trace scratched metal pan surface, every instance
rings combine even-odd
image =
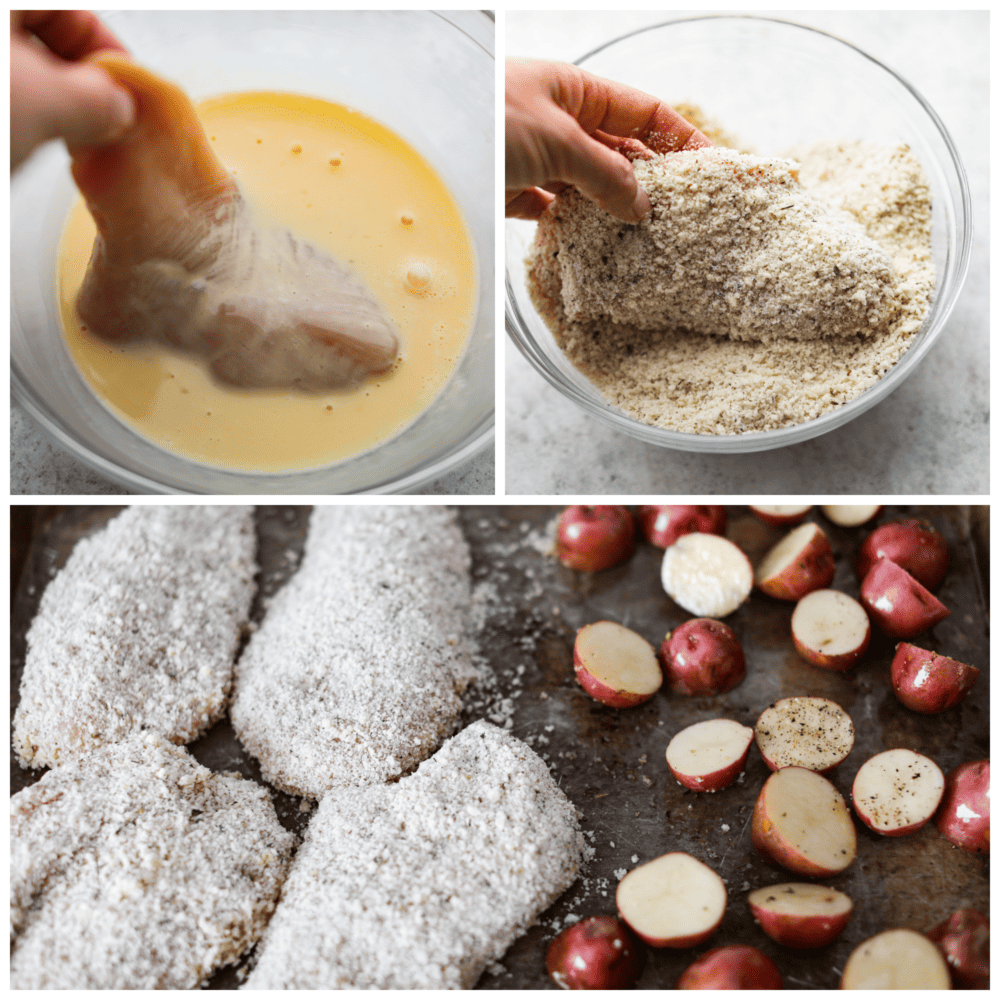
[[[652,951],[638,988],[671,988],[687,964],[712,947],[736,943],[754,944],[775,960],[789,988],[835,988],[848,953],[864,939],[892,926],[927,930],[957,908],[973,906],[988,914],[988,859],[950,847],[931,824],[907,838],[881,838],[858,823],[858,860],[839,877],[823,881],[847,892],[855,900],[855,914],[840,940],[824,949],[802,952],[773,944],[753,922],[745,898],[750,889],[799,878],[764,862],[750,845],[749,820],[755,796],[769,773],[754,747],[742,781],[711,796],[679,787],[665,765],[665,747],[675,732],[697,721],[725,715],[751,727],[762,709],[781,696],[816,695],[831,698],[846,709],[856,724],[856,747],[831,778],[845,796],[861,763],[883,749],[906,747],[930,756],[945,770],[989,755],[988,594],[989,511],[965,507],[887,507],[876,523],[909,513],[927,517],[946,535],[952,566],[938,594],[953,614],[915,642],[982,668],[976,688],[962,704],[936,717],[919,716],[898,704],[888,680],[893,643],[877,635],[859,667],[843,675],[808,666],[794,651],[789,630],[793,605],[756,594],[727,621],[743,641],[748,675],[732,692],[713,698],[687,698],[662,691],[644,706],[616,712],[591,700],[573,679],[572,646],[577,627],[601,619],[619,620],[658,646],[666,632],[691,617],[665,596],[659,583],[660,552],[642,541],[629,562],[598,574],[570,572],[543,551],[558,508],[468,506],[458,509],[473,554],[476,607],[483,625],[482,651],[498,680],[495,686],[470,692],[465,724],[484,715],[510,727],[545,757],[557,781],[578,808],[594,855],[585,873],[479,982],[480,989],[553,988],[545,972],[545,952],[555,932],[575,917],[614,912],[614,891],[620,874],[669,851],[688,851],[726,879],[730,901],[721,928],[699,949]],[[12,510],[11,712],[16,706],[26,631],[45,586],[79,538],[101,525],[120,507],[18,508]],[[261,619],[265,601],[295,571],[307,523],[308,507],[258,507],[257,524],[261,570],[252,619]],[[217,770],[234,769],[262,783],[256,763],[245,755],[225,719],[189,748],[203,764]],[[871,527],[841,530],[816,511],[810,515],[829,535],[838,560],[834,588],[858,596],[853,567],[858,546]],[[745,507],[732,507],[727,534],[754,561],[784,533],[759,522]],[[296,798],[274,793],[279,819],[300,834],[309,818]],[[11,792],[35,781],[42,773],[23,771],[11,757]],[[240,982],[232,968],[214,977],[210,988],[234,988]]]

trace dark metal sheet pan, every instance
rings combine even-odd
[[[859,858],[843,875],[826,881],[853,896],[856,914],[841,938],[828,948],[803,953],[776,945],[755,926],[745,902],[749,889],[797,878],[764,862],[750,845],[749,818],[757,792],[769,773],[754,748],[742,781],[712,796],[679,787],[665,766],[664,749],[674,733],[694,722],[722,715],[752,726],[760,711],[777,698],[800,694],[830,697],[847,710],[856,724],[856,747],[831,778],[846,795],[861,763],[881,750],[904,746],[930,756],[945,770],[989,754],[988,588],[989,508],[949,507],[888,507],[878,521],[909,513],[927,517],[947,536],[952,566],[938,594],[953,614],[916,642],[981,668],[974,692],[959,706],[935,717],[915,715],[897,702],[888,680],[893,643],[877,635],[859,667],[843,675],[808,666],[793,650],[789,625],[793,605],[756,594],[727,621],[744,642],[748,676],[734,691],[714,698],[685,698],[662,691],[646,705],[619,712],[590,700],[573,678],[572,645],[577,627],[604,618],[621,621],[658,646],[666,632],[690,617],[665,596],[659,583],[660,552],[643,542],[629,562],[598,574],[574,573],[543,552],[558,508],[461,506],[460,516],[473,552],[477,612],[484,626],[480,645],[497,681],[470,691],[464,723],[485,715],[505,725],[545,757],[561,787],[578,807],[594,856],[585,874],[480,981],[479,988],[549,988],[543,956],[555,932],[575,917],[614,912],[614,890],[621,873],[669,851],[687,851],[710,865],[728,882],[729,904],[723,924],[710,941],[697,949],[653,951],[639,988],[671,988],[682,970],[708,948],[736,942],[756,945],[775,960],[789,988],[836,988],[846,957],[860,941],[890,926],[927,930],[958,907],[973,906],[988,914],[989,859],[952,848],[931,825],[906,838],[881,838],[858,825]],[[25,635],[45,585],[80,537],[106,521],[119,507],[14,508],[12,523],[12,611],[11,712],[16,706]],[[260,589],[251,617],[261,618],[265,601],[295,569],[307,522],[308,507],[259,507]],[[201,762],[217,770],[234,769],[261,781],[225,720],[190,748]],[[825,527],[837,556],[836,588],[857,596],[853,567],[857,547],[869,528],[837,529],[815,511],[811,516]],[[727,534],[755,561],[783,532],[760,523],[745,507],[732,507]],[[309,818],[296,799],[275,792],[279,818],[287,826],[300,832]],[[11,787],[14,792],[38,778],[11,760]],[[232,988],[239,982],[233,969],[214,977],[212,988]],[[15,563],[22,547],[23,570]]]

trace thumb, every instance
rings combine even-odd
[[[650,199],[637,182],[631,162],[627,158],[589,135],[567,114],[563,135],[554,154],[558,179],[574,186],[605,211],[626,222],[637,223],[651,208]],[[573,135],[565,135],[565,130],[571,130]]]
[[[73,64],[55,69],[52,74],[53,88],[43,96],[42,118],[47,124],[50,137],[60,137],[70,144],[95,144],[116,140],[134,122],[136,112],[135,101],[129,92],[115,83],[105,71],[96,66],[85,64]]]

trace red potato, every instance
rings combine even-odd
[[[928,933],[929,938],[939,947],[951,971],[956,986],[965,989],[989,990],[989,920],[976,909],[965,909],[953,913]]]
[[[849,715],[836,703],[827,699],[812,697],[793,697],[780,700],[766,708],[759,717],[755,727],[757,745],[766,764],[773,772],[791,766],[805,767],[822,775],[834,770],[849,754],[854,744],[854,727]]]
[[[724,535],[727,522],[727,512],[725,506],[699,505],[646,505],[637,507],[636,518],[646,539],[657,548],[666,549],[684,534],[693,533]]]
[[[753,583],[753,572],[747,557],[736,545],[717,535],[701,533],[689,533],[682,536],[665,551],[661,571],[661,579],[665,591],[680,607],[694,615],[720,618],[732,613],[749,597]]]
[[[844,969],[840,989],[863,990],[911,989],[913,990],[951,989],[951,982],[947,966],[938,948],[927,936],[911,930],[897,929],[882,932],[859,945],[849,957]]]
[[[950,615],[951,611],[907,572],[890,560],[882,559],[872,567],[861,583],[860,602],[878,628],[890,638],[908,639],[930,628]]]
[[[817,773],[803,767],[788,767],[771,775],[757,798],[751,822],[752,844],[766,859],[795,873],[811,877],[824,878],[841,873],[854,861],[857,848],[856,833],[846,802],[832,783]]]
[[[832,582],[835,571],[835,561],[828,539],[819,526],[812,522],[795,528],[765,554],[755,573],[756,584],[765,594],[780,599],[798,601],[809,592],[826,587]]]
[[[750,510],[761,520],[772,526],[790,526],[800,523],[812,508],[812,505],[749,505]]]
[[[949,564],[949,552],[944,536],[927,521],[916,519],[905,519],[880,525],[865,539],[859,550],[856,567],[858,579],[862,581],[871,568],[882,558],[890,559],[905,570],[929,590],[935,590],[943,580]]]
[[[713,934],[723,919],[727,902],[727,892],[722,879],[710,868],[689,854],[678,852],[664,855],[629,872],[618,884],[616,902],[620,916],[641,939],[653,947],[686,948],[696,946]]]
[[[663,677],[654,648],[638,634],[614,622],[601,621],[584,626],[578,631],[574,648],[574,666],[577,680],[590,696],[606,705],[616,708],[629,708],[649,700],[662,685]]]
[[[548,949],[546,961],[547,971],[555,983],[564,989],[627,989],[634,986],[640,975],[647,959],[647,948],[620,919],[608,916],[590,916],[566,929],[555,938]]]
[[[694,724],[682,730],[672,738],[666,750],[666,761],[673,775],[682,785],[696,791],[714,792],[730,785],[744,768],[754,736],[754,730],[730,719],[714,719]]]
[[[691,619],[668,634],[661,645],[659,653],[666,684],[672,690],[686,695],[703,696],[719,694],[730,690],[743,680],[745,673],[745,659],[741,644],[733,631],[723,623],[705,618]]]
[[[675,989],[696,990],[744,989],[749,990],[779,990],[783,988],[783,981],[779,970],[772,960],[755,947],[743,945],[731,945],[713,949],[702,956],[686,969],[676,983]]]
[[[864,607],[847,595],[830,589],[821,589],[810,592],[798,602],[791,620],[793,642],[798,652],[806,661],[822,668],[840,672],[852,668],[868,648],[871,635],[870,621]]]
[[[777,943],[793,948],[818,948],[829,944],[839,936],[849,921],[853,911],[853,902],[846,894],[830,887],[806,883],[785,883],[755,890],[748,895],[748,903],[756,921],[764,932]]]
[[[935,818],[935,824],[940,833],[954,845],[978,853],[988,853],[990,849],[990,814],[989,759],[963,763],[946,775],[944,794]]]
[[[828,519],[833,523],[842,527],[853,527],[862,525],[875,518],[883,508],[883,505],[871,504],[861,504],[857,505],[823,505],[821,509]]]
[[[569,506],[561,514],[558,522],[556,538],[556,554],[561,563],[571,569],[585,571],[600,571],[624,561],[633,553],[635,546],[635,524],[631,513],[625,506]]]
[[[907,643],[899,643],[890,668],[893,687],[900,702],[911,710],[927,714],[935,714],[945,711],[963,700],[975,684],[980,672],[977,668]]]
[[[878,754],[866,761],[859,770],[853,783],[852,796],[855,811],[864,824],[876,832],[888,836],[902,836],[916,831],[932,818],[942,798],[945,780],[942,771],[930,758],[906,749],[894,749]]]

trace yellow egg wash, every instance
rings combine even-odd
[[[228,95],[202,102],[198,112],[214,149],[257,211],[334,256],[366,284],[401,333],[401,356],[392,370],[351,391],[322,394],[236,389],[215,383],[202,362],[161,345],[119,346],[99,341],[82,327],[74,305],[85,274],[95,236],[94,224],[82,200],[73,207],[61,241],[57,279],[61,316],[70,353],[88,385],[111,410],[136,431],[166,449],[209,464],[248,471],[288,471],[319,466],[355,455],[395,435],[430,405],[457,366],[471,330],[476,298],[474,251],[459,209],[436,173],[410,146],[383,126],[355,111],[321,100],[288,94],[259,92]]]

